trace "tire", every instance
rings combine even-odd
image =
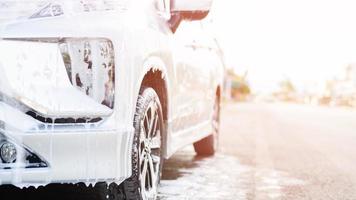
[[[5,186],[11,190],[7,190],[11,193],[9,194],[4,193],[4,191],[0,190],[0,193],[6,196],[11,196],[11,199],[28,199],[45,200],[49,199],[54,200],[124,200],[124,196],[118,185],[112,182],[108,187],[107,183],[101,182],[93,185],[88,186],[83,183],[71,184],[50,184],[45,187],[41,186],[37,188],[31,187],[23,189],[19,189],[12,186],[10,188],[7,186]]]
[[[215,154],[218,149],[218,144],[220,129],[220,101],[219,96],[216,96],[216,97],[213,109],[212,122],[212,134],[193,144],[196,154],[202,156],[210,156]]]
[[[136,106],[136,111],[134,119],[134,126],[135,130],[132,148],[132,176],[123,182],[122,186],[126,200],[155,200],[157,196],[157,190],[160,180],[163,163],[163,158],[161,152],[162,139],[164,127],[162,109],[158,96],[152,88],[142,88]]]
[[[90,193],[90,190],[85,193],[88,193],[92,196],[84,198],[79,198],[82,199],[89,200],[93,199],[98,200],[123,200],[125,199],[124,194],[121,187],[114,183],[109,184],[102,182],[95,184],[94,188],[93,186],[94,192],[92,193]]]

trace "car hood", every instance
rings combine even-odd
[[[33,38],[72,37],[109,37],[113,35],[113,33],[118,31],[123,12],[115,11],[107,11],[103,12],[84,13],[75,15],[66,15],[53,17],[49,17],[29,19],[20,19],[16,21],[2,25],[0,25],[0,38]],[[112,25],[116,23],[116,27]]]

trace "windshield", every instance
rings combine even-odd
[[[9,21],[21,19],[41,18],[48,17],[60,16],[66,14],[86,12],[101,11],[105,11],[114,10],[118,8],[122,8],[124,0],[0,0],[0,24],[5,23]]]

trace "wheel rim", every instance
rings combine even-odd
[[[160,111],[156,101],[148,107],[142,120],[141,121],[140,141],[139,150],[139,158],[141,193],[143,200],[156,198],[158,182],[159,182],[161,157],[160,146],[161,148],[161,132]]]

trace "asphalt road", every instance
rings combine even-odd
[[[160,200],[181,200],[212,199],[221,200],[256,199],[260,200],[271,199],[335,199],[339,200],[356,199],[356,111],[349,108],[333,108],[287,104],[270,104],[241,103],[225,105],[222,112],[221,149],[216,156],[208,158],[195,157],[193,150],[189,147],[179,152],[166,162],[160,192]]]

